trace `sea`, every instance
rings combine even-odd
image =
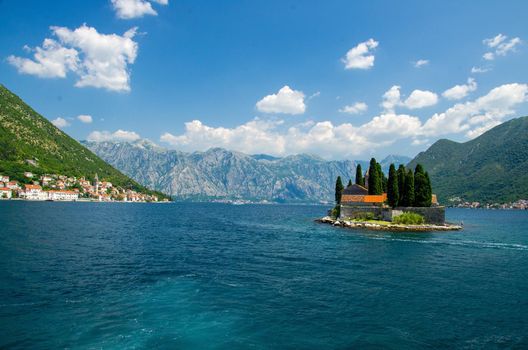
[[[503,211],[464,209],[447,209],[447,221],[464,224],[464,230],[456,232],[399,233],[354,230],[315,223],[314,219],[325,215],[329,207],[301,205],[234,205],[215,203],[77,203],[0,201],[0,349],[410,349],[528,349],[528,211]]]

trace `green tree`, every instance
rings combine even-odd
[[[426,186],[427,193],[427,197],[426,206],[429,207],[431,206],[432,202],[432,187],[428,172],[426,170],[425,175],[427,183],[427,188]]]
[[[409,169],[407,173],[405,178],[404,191],[403,201],[402,206],[409,207],[414,205],[415,198],[414,187],[414,176],[412,170]]]
[[[365,186],[365,180],[362,173],[362,168],[360,164],[358,164],[356,168],[356,173],[355,182],[356,184],[361,186]]]
[[[387,186],[387,196],[388,204],[392,207],[396,207],[398,204],[399,198],[398,177],[396,169],[394,165],[395,164],[391,164],[389,170],[389,174]]]
[[[381,180],[381,191],[379,194],[388,192],[387,191],[388,180],[387,178],[383,172],[380,163],[377,163],[377,169],[378,175]]]
[[[371,195],[377,195],[382,194],[383,189],[382,184],[382,176],[379,165],[373,157],[370,162],[369,170],[368,185],[368,193]]]
[[[400,164],[397,171],[398,182],[399,196],[398,205],[402,205],[403,201],[405,185],[406,170],[404,165]]]
[[[353,186],[352,185],[352,180],[350,179],[347,185],[347,187]]]
[[[338,176],[336,181],[335,190],[335,200],[337,204],[340,204],[341,202],[342,192],[344,188],[342,181],[340,176]]]
[[[421,164],[417,164],[415,169],[414,176],[414,194],[415,196],[413,205],[417,207],[425,207],[430,206],[431,199],[431,195],[429,189],[429,184],[425,174],[425,172]]]

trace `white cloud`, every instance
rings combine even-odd
[[[371,52],[377,47],[379,43],[373,39],[370,39],[366,41],[361,43],[349,50],[346,55],[342,60],[345,65],[345,69],[369,69],[374,66],[375,57]]]
[[[483,42],[485,45],[491,48],[495,48],[505,40],[507,39],[507,36],[504,35],[499,33],[498,35],[492,38],[484,39]]]
[[[80,115],[76,117],[78,118],[77,119],[83,123],[87,123],[88,124],[93,122],[93,118],[89,115]]]
[[[350,114],[360,114],[368,110],[368,106],[366,103],[362,102],[356,102],[355,104],[349,105],[344,106],[343,108],[338,111],[340,112]]]
[[[417,61],[413,63],[416,68],[420,68],[421,67],[429,64],[429,60],[421,59],[417,60]]]
[[[58,128],[64,128],[69,126],[70,124],[66,119],[59,117],[51,121],[52,124]]]
[[[302,114],[305,112],[306,106],[304,102],[305,96],[303,92],[301,91],[292,90],[289,86],[286,85],[277,92],[279,93],[268,95],[266,96],[256,103],[256,107],[260,112],[269,113],[297,114]]]
[[[70,48],[66,48],[53,39],[45,39],[41,47],[36,47],[34,51],[33,60],[28,58],[16,57],[12,55],[8,57],[7,61],[18,69],[18,73],[34,75],[44,78],[65,78],[68,71],[78,69],[79,60],[77,50]],[[29,52],[33,51],[25,46],[25,51]]]
[[[506,56],[509,52],[513,52],[520,43],[521,45],[521,39],[517,37],[507,40],[508,39],[507,35],[499,34],[492,38],[484,39],[483,42],[488,48],[493,49],[490,51],[485,53],[482,57],[486,60],[494,60],[498,56]]]
[[[464,103],[458,103],[444,112],[435,114],[425,122],[420,134],[435,136],[465,132],[467,137],[474,137],[492,127],[503,121],[505,117],[513,115],[515,112],[514,107],[528,100],[528,84],[523,84],[514,83],[512,84],[505,84],[491,90],[487,94],[472,101]]]
[[[430,91],[418,90],[414,90],[408,98],[404,101],[404,106],[410,109],[417,109],[432,106],[438,102],[438,98],[437,94]]]
[[[256,119],[233,128],[215,127],[208,126],[197,120],[185,124],[185,132],[180,135],[165,133],[161,136],[160,140],[182,150],[188,151],[199,150],[203,151],[212,147],[221,147],[246,153],[264,153],[279,156],[300,153],[312,153],[322,155],[326,157],[340,159],[360,154],[392,143],[396,140],[412,135],[414,129],[420,126],[419,118],[404,115],[385,114],[374,118],[369,122],[358,127],[348,123],[336,125],[329,121],[299,123],[287,128],[283,127],[284,121],[268,121]]]
[[[100,142],[111,141],[120,142],[118,141],[127,142],[134,141],[140,139],[140,135],[135,132],[118,129],[118,130],[112,133],[108,131],[93,131],[87,136],[87,140],[90,141]]]
[[[59,40],[45,39],[42,46],[35,48],[35,53],[33,59],[10,56],[7,60],[17,68],[20,73],[30,74],[47,78],[54,77],[65,78],[68,72],[73,72],[79,77],[74,86],[83,87],[88,86],[116,91],[130,91],[130,76],[128,65],[133,64],[137,55],[138,45],[133,39],[136,33],[136,28],[131,29],[122,35],[97,33],[97,29],[83,25],[73,31],[64,27],[51,27],[52,34],[56,36]]]
[[[471,92],[475,91],[477,89],[477,85],[476,81],[472,78],[467,79],[467,84],[460,85],[456,85],[449,89],[445,90],[442,94],[442,96],[450,100],[456,100],[461,99],[465,97]]]
[[[152,15],[156,16],[157,12],[152,8],[151,2],[157,3],[161,5],[168,5],[168,0],[151,0],[150,2],[146,0],[110,0],[116,12],[117,17],[123,19],[129,19],[142,17],[146,15]]]
[[[386,110],[384,111],[393,113],[396,107],[404,107],[410,109],[417,109],[427,107],[434,105],[438,102],[438,97],[436,93],[430,91],[417,89],[412,91],[408,98],[404,101],[401,100],[400,86],[395,85],[383,94],[381,106]]]
[[[490,68],[479,67],[473,66],[471,69],[471,73],[475,74],[476,73],[483,73],[487,72],[491,70]]]
[[[349,123],[335,124],[330,121],[307,121],[287,126],[284,120],[262,120],[258,118],[232,128],[207,126],[197,119],[185,124],[185,131],[179,135],[164,133],[159,140],[176,148],[187,151],[204,150],[214,147],[221,147],[246,153],[264,153],[280,156],[299,153],[314,153],[326,158],[341,159],[372,153],[378,149],[389,146],[400,140],[407,139],[414,146],[428,144],[430,140],[443,135],[462,133],[469,138],[476,137],[490,128],[504,121],[506,117],[514,114],[514,107],[521,103],[528,101],[528,84],[507,84],[495,88],[473,101],[456,104],[444,112],[435,114],[424,122],[416,116],[386,112],[373,118],[368,122],[358,125]],[[395,86],[392,92],[399,92],[399,87]]]

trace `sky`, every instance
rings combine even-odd
[[[215,146],[252,154],[264,153],[279,156],[301,153],[315,154],[327,159],[365,159],[393,154],[414,156],[442,137],[464,142],[507,120],[528,114],[528,27],[523,15],[528,13],[528,1],[288,1],[139,0],[43,1],[0,0],[0,82],[61,129],[78,140],[109,141],[128,141],[148,139],[164,147],[187,151],[203,151]]]

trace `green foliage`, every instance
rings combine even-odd
[[[355,213],[353,220],[360,221],[365,221],[374,220],[378,219],[374,213],[370,212],[357,212],[359,213]]]
[[[331,211],[331,217],[333,217],[335,219],[339,218],[340,214],[340,205],[336,205]]]
[[[376,161],[373,157],[370,162],[368,178],[368,190],[370,195],[378,195],[383,193],[383,183],[381,167]]]
[[[92,176],[97,172],[101,180],[109,181],[118,186],[144,193],[155,194],[161,199],[168,197],[158,192],[148,190],[109,165],[79,143],[57,128],[2,85],[0,85],[0,173],[22,182],[28,181],[23,175],[23,171],[31,171],[37,176],[44,174],[59,174],[78,177]],[[37,160],[37,166],[27,164],[26,160]]]
[[[404,199],[403,201],[405,186],[406,170],[404,165],[400,164],[397,171],[398,186],[399,192],[398,205],[403,205]]]
[[[423,216],[416,213],[408,212],[404,212],[404,213],[400,215],[393,218],[392,222],[397,224],[416,225],[420,225],[425,223],[425,220]]]
[[[413,206],[418,207],[429,207],[431,204],[431,193],[430,182],[426,176],[426,174],[421,164],[417,164],[414,174],[414,189],[415,197]]]
[[[413,172],[409,169],[406,175],[405,179],[403,200],[402,201],[401,206],[409,207],[414,205],[415,196],[414,189],[414,177]]]
[[[363,177],[362,168],[360,164],[358,164],[356,168],[356,173],[355,182],[356,184],[361,186],[365,186],[365,178]]]
[[[335,190],[335,198],[336,204],[340,204],[341,202],[342,192],[344,188],[342,181],[340,176],[338,176],[336,181]]]
[[[413,167],[420,163],[427,169],[436,194],[441,202],[456,196],[468,201],[493,202],[506,202],[528,197],[528,116],[508,121],[495,127],[473,140],[463,143],[459,143],[448,140],[440,140],[435,143],[426,151],[421,153],[410,162],[409,166]]]
[[[353,186],[352,185],[352,181],[350,178],[349,181],[347,185],[347,187]]]
[[[389,175],[387,187],[387,199],[388,203],[391,207],[395,207],[398,205],[399,201],[399,197],[398,176],[394,164],[391,164],[389,170]]]

